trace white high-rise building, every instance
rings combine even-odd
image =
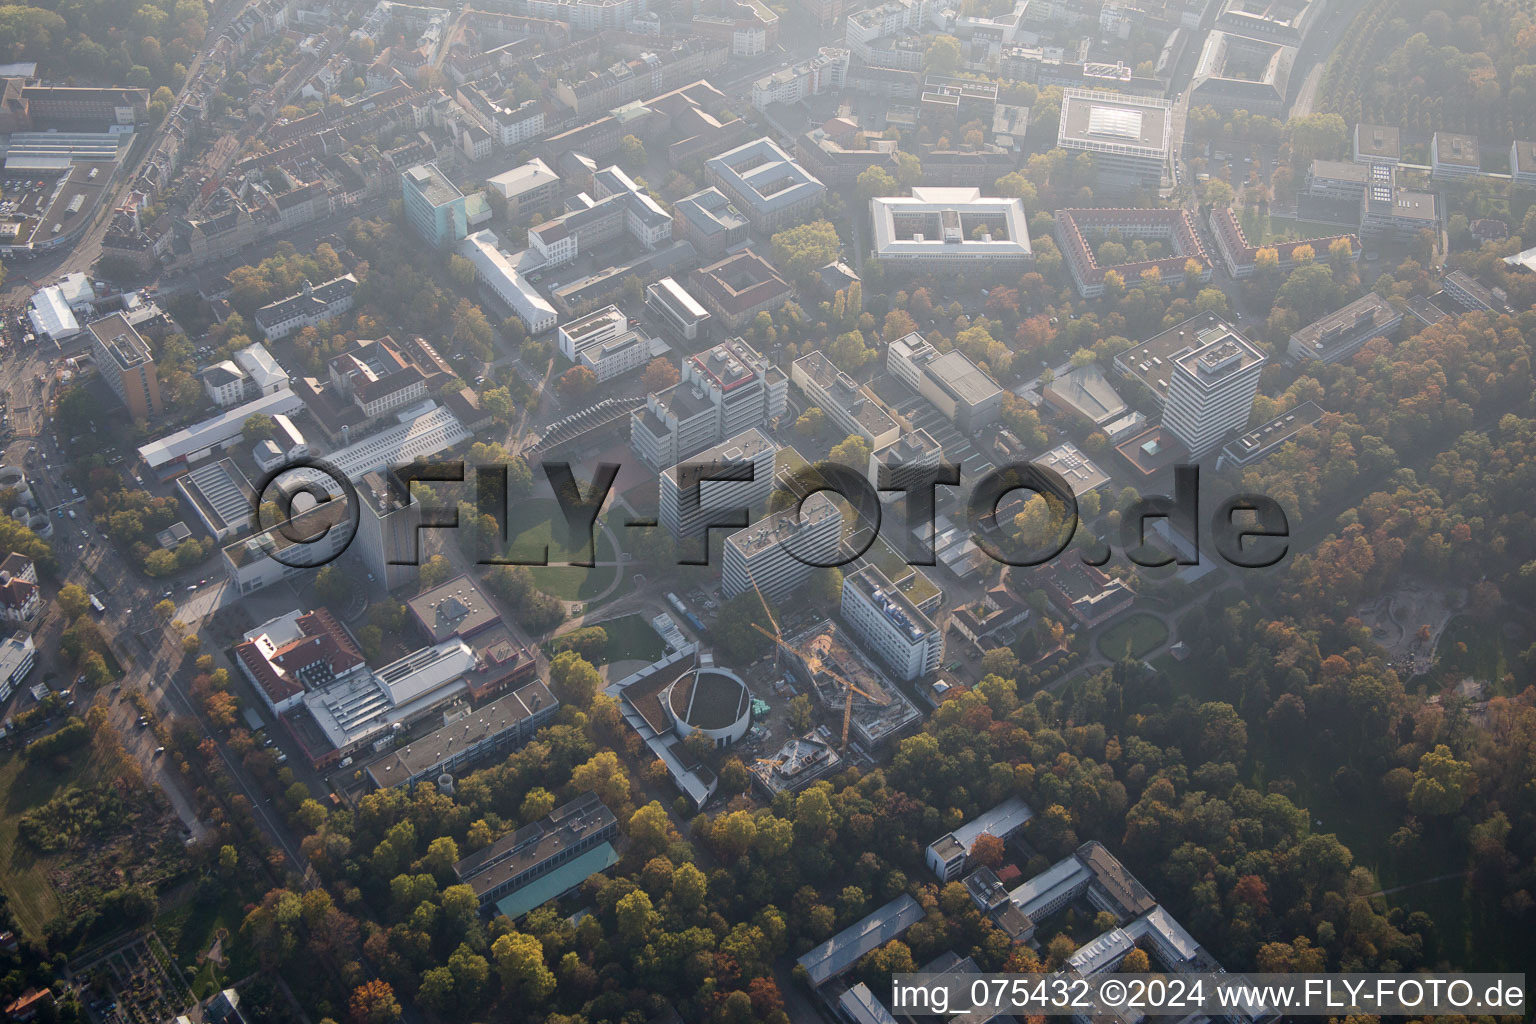
[[[659,521],[676,539],[696,536],[706,531],[709,520],[722,510],[755,509],[765,506],[774,486],[776,443],[755,427],[667,468],[660,474]],[[751,465],[753,474],[751,480],[710,479],[732,466]],[[695,502],[687,496],[695,490],[699,499]]]
[[[797,520],[794,508],[784,509],[728,537],[725,543],[722,570],[722,596],[727,599],[752,589],[754,584],[771,601],[781,601],[801,586],[819,566],[834,561],[840,544],[842,517],[834,504],[821,492],[814,492],[805,500]]]
[[[1266,358],[1265,354],[1230,328],[1218,321],[1218,325],[1199,332],[1195,345],[1171,359],[1169,391],[1165,402],[1164,424],[1198,459],[1216,449],[1228,434],[1246,426]]]
[[[631,446],[650,467],[659,468],[674,464],[698,450],[754,427],[764,426],[783,415],[786,407],[789,381],[784,372],[771,364],[739,337],[688,357],[683,363],[681,380],[674,386],[648,396],[647,406],[633,413],[631,421]]]
[[[879,657],[898,678],[909,681],[938,670],[943,659],[944,635],[930,619],[923,613],[872,564],[845,577],[841,600],[841,616],[863,643]]]

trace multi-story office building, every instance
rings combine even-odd
[[[488,179],[488,183],[506,200],[508,217],[521,218],[536,211],[549,209],[555,205],[560,193],[560,178],[543,160],[537,158]]]
[[[994,422],[1000,413],[1003,390],[992,378],[956,349],[940,355],[920,334],[915,332],[891,343],[887,352],[887,367],[892,374],[922,395],[963,431],[976,431]]]
[[[1309,166],[1304,185],[1306,194],[1323,198],[1357,201],[1369,183],[1370,169],[1368,165],[1356,162],[1314,159]]]
[[[1168,166],[1171,129],[1171,107],[1166,99],[1079,89],[1068,89],[1064,91],[1057,144],[1065,150],[1091,153],[1099,181],[1104,186],[1157,190]]]
[[[631,328],[627,316],[614,305],[609,306],[560,326],[558,332],[560,351],[571,361],[592,369],[600,382],[610,380],[643,367],[648,360],[650,349],[648,340],[637,330]]]
[[[1228,434],[1246,426],[1267,356],[1235,331],[1222,327],[1200,331],[1193,347],[1171,359],[1169,390],[1164,413],[1164,426],[1186,445],[1195,459],[1201,458],[1217,448]]]
[[[7,701],[35,666],[35,644],[30,634],[22,630],[16,630],[0,646],[0,701]]]
[[[842,518],[833,502],[821,491],[810,495],[799,509],[798,518],[794,507],[781,510],[729,536],[725,543],[722,570],[722,596],[728,599],[756,587],[771,601],[781,602],[802,585],[818,567],[828,565],[836,560],[842,532]]]
[[[1360,123],[1355,126],[1352,139],[1352,158],[1357,163],[1394,166],[1401,161],[1400,130],[1396,127],[1372,125]]]
[[[154,359],[146,342],[123,314],[119,312],[88,324],[93,341],[93,355],[102,378],[125,405],[133,419],[143,421],[162,412],[162,404]]]
[[[646,309],[678,340],[692,342],[707,336],[710,313],[675,278],[667,277],[646,287]]]
[[[1511,178],[1513,184],[1517,186],[1536,187],[1536,142],[1528,140],[1517,140],[1511,143],[1510,156]]]
[[[677,539],[697,536],[705,531],[708,522],[722,511],[757,508],[766,504],[774,486],[776,444],[759,429],[753,428],[665,469],[660,476],[659,521]],[[742,466],[751,467],[751,479],[710,479]]]
[[[882,448],[899,438],[900,428],[869,391],[840,369],[822,351],[813,351],[795,361],[791,369],[791,380],[840,430],[859,435],[869,442],[872,449]]]
[[[878,197],[870,200],[875,253],[882,262],[925,269],[959,271],[966,267],[1003,265],[1030,266],[1034,261],[1022,199],[983,197],[979,188],[913,187],[911,197]]]
[[[427,735],[389,752],[368,765],[366,771],[372,784],[380,789],[434,781],[444,774],[452,774],[497,755],[520,748],[556,716],[560,705],[542,681],[536,680],[475,711],[466,713]]]
[[[901,469],[929,468],[938,466],[942,458],[942,447],[926,430],[920,428],[903,434],[895,441],[871,452],[868,469],[870,481],[878,487],[886,478],[899,482],[902,478]]]
[[[711,187],[681,199],[674,206],[674,233],[677,238],[690,242],[702,258],[717,259],[748,240],[750,226],[748,220],[719,189]]]
[[[1023,829],[1034,816],[1031,808],[1019,797],[1014,796],[930,844],[925,859],[928,866],[942,882],[956,881],[964,873],[970,853],[979,837],[984,834],[1005,842]]]
[[[581,35],[606,30],[623,30],[635,19],[649,10],[648,0],[523,0],[527,16],[567,23]]]
[[[787,404],[788,378],[741,339],[736,337],[685,359],[679,383],[649,397],[647,406],[633,413],[631,421],[631,444],[644,461],[656,470],[675,463],[697,451],[752,428],[766,426],[782,416]]]
[[[1383,179],[1377,176],[1377,168],[1372,166],[1373,178],[1361,197],[1360,237],[1365,238],[1383,238],[1400,241],[1413,239],[1421,231],[1438,232],[1440,224],[1436,193],[1399,188],[1390,180],[1391,168],[1383,166],[1379,169],[1388,175]]]
[[[724,193],[760,232],[770,233],[802,222],[825,194],[825,186],[802,167],[772,140],[764,137],[709,159],[704,166],[707,179]]]
[[[420,238],[439,248],[445,248],[465,238],[468,232],[465,196],[434,163],[415,165],[401,173],[402,197],[407,219]]]
[[[384,590],[390,590],[416,580],[420,565],[428,556],[418,548],[421,538],[418,529],[422,520],[422,507],[392,467],[363,475],[356,485],[360,510],[354,547]]]
[[[1437,181],[1463,180],[1481,174],[1479,142],[1476,136],[1440,131],[1432,134],[1431,147],[1431,179]]]
[[[617,860],[610,841],[618,835],[618,820],[595,793],[589,792],[557,808],[540,821],[524,826],[453,865],[458,881],[471,887],[482,906],[506,900],[535,881],[546,877],[569,878],[569,885],[540,885],[538,904],[558,897]],[[590,861],[589,855],[606,846],[609,859],[600,867]],[[508,916],[519,916],[534,907],[527,906]]]
[[[1391,337],[1402,323],[1404,315],[1377,293],[1373,292],[1301,328],[1290,336],[1287,352],[1291,360],[1315,359],[1325,363],[1331,363],[1350,357],[1369,340],[1376,337]]]
[[[910,681],[938,670],[943,659],[944,635],[877,567],[868,565],[844,578],[840,613],[860,641],[877,655],[898,679]]]

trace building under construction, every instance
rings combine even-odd
[[[797,684],[808,688],[814,699],[829,715],[840,722],[848,707],[850,682],[853,687],[849,737],[869,750],[900,733],[920,718],[919,711],[829,619],[790,639],[789,645],[796,657],[786,659]]]
[[[758,760],[749,770],[763,795],[770,800],[782,792],[797,792],[814,782],[831,774],[841,765],[842,759],[831,743],[823,742],[813,732],[802,737],[792,737],[768,758]]]

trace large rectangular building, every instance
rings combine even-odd
[[[898,439],[901,429],[869,391],[840,369],[820,350],[810,352],[796,360],[791,369],[791,380],[840,430],[863,437],[873,449],[882,448]]]
[[[842,532],[842,518],[835,505],[824,493],[816,492],[808,497],[798,511],[791,507],[775,513],[727,537],[725,544],[722,571],[722,596],[727,599],[756,587],[769,601],[780,602],[787,598],[805,582],[819,566],[829,565],[836,560]]]
[[[435,781],[440,775],[458,773],[468,766],[522,746],[557,715],[559,703],[542,681],[535,681],[477,710],[447,715],[441,728],[391,751],[368,765],[366,771],[374,787],[385,788]]]
[[[543,819],[516,830],[454,864],[454,872],[460,883],[470,886],[483,906],[498,902],[554,872],[569,861],[580,861],[583,854],[601,847],[609,847],[618,834],[618,820],[595,793],[589,792],[555,809]],[[591,873],[579,877],[559,892],[549,892],[547,899],[555,898],[584,881]]]
[[[766,234],[803,222],[825,194],[826,187],[772,140],[764,137],[709,159],[705,165],[706,177],[742,211],[755,229]]]
[[[1166,99],[1080,89],[1066,89],[1063,95],[1057,145],[1070,151],[1089,153],[1093,158],[1100,185],[1157,191],[1169,165],[1171,130],[1171,107]]]
[[[1170,385],[1164,412],[1164,426],[1188,447],[1193,457],[1199,459],[1216,449],[1228,433],[1246,426],[1266,358],[1265,354],[1232,329],[1200,331],[1195,346],[1173,358],[1170,370]]]
[[[466,197],[433,162],[409,168],[401,173],[402,195],[407,220],[422,240],[439,248],[447,248],[467,236]]]
[[[995,266],[1029,267],[1034,261],[1022,199],[983,197],[979,188],[951,187],[913,187],[911,197],[879,197],[870,199],[875,253],[883,262],[932,270],[961,270],[967,267]]]
[[[915,332],[890,343],[887,354],[887,367],[894,375],[919,393],[962,430],[974,432],[992,424],[1000,414],[1003,390],[990,376],[957,350],[940,354],[919,334]]]
[[[710,314],[674,277],[666,277],[646,287],[645,307],[677,340],[691,342],[699,340],[702,333],[707,337]]]
[[[943,659],[944,635],[877,567],[869,565],[844,578],[840,613],[852,630],[889,668],[898,679],[911,681],[938,670]]]
[[[929,867],[943,883],[959,879],[964,872],[971,851],[977,839],[983,834],[990,835],[1001,841],[1006,841],[1021,830],[1033,817],[1033,810],[1020,798],[1015,795],[937,840],[928,847],[925,859]]]
[[[660,475],[659,521],[677,539],[698,536],[705,531],[712,514],[722,510],[755,509],[765,505],[774,487],[775,455],[779,447],[759,429],[752,428],[664,470]],[[752,479],[710,479],[742,466],[750,467]]]
[[[89,324],[88,328],[93,340],[93,354],[102,378],[125,405],[133,419],[141,422],[162,413],[162,403],[154,359],[147,344],[120,311]]]
[[[1292,361],[1315,359],[1325,363],[1337,362],[1354,354],[1369,340],[1376,337],[1391,337],[1401,325],[1404,315],[1378,294],[1373,292],[1299,329],[1290,336],[1287,352]]]
[[[783,415],[787,404],[788,378],[741,339],[735,337],[684,360],[680,383],[648,397],[646,405],[631,415],[631,445],[648,466],[659,470],[711,445],[749,429],[769,425]]]
[[[627,315],[613,304],[562,325],[558,329],[560,351],[570,360],[593,370],[600,383],[642,368],[649,359],[650,342],[638,331],[630,327]]]

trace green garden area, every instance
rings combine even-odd
[[[631,614],[595,623],[590,623],[568,633],[557,636],[543,645],[546,655],[551,657],[569,647],[574,647],[595,667],[627,660],[655,661],[665,651],[665,644],[646,619],[638,614]],[[592,630],[601,630],[605,636],[598,643],[592,636]]]
[[[595,547],[596,566],[591,568],[557,564],[587,558],[588,548],[584,537],[572,542],[567,525],[558,504],[549,500],[525,502],[509,510],[507,558],[527,562],[539,560],[547,544],[549,566],[528,566],[534,583],[541,591],[570,602],[590,600],[611,586],[620,570],[612,543],[599,525],[596,530]]]
[[[1280,242],[1333,236],[1343,233],[1348,229],[1335,225],[1271,216],[1263,209],[1256,206],[1245,206],[1237,209],[1237,219],[1251,245],[1266,245]],[[1327,258],[1327,252],[1319,252],[1318,259]]]
[[[1101,655],[1112,660],[1126,658],[1139,659],[1168,640],[1168,630],[1161,620],[1147,613],[1138,612],[1113,624],[1098,637],[1098,645]]]

